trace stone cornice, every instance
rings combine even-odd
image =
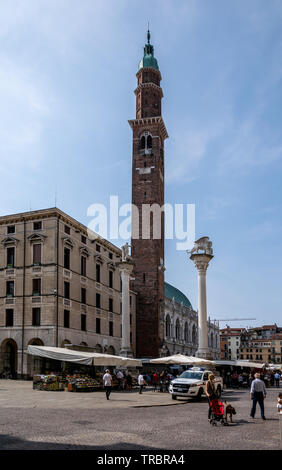
[[[163,120],[161,116],[158,116],[154,117],[146,117],[138,119],[130,120],[128,122],[133,131],[136,128],[150,125],[155,124],[159,125],[160,127],[161,134],[164,139],[168,138],[168,134]]]
[[[153,67],[144,67],[144,68],[142,67],[136,74],[137,79],[141,73],[145,71],[145,72],[148,71],[152,71],[157,75],[159,76],[160,80],[162,80],[162,77],[160,71],[156,69]]]
[[[5,246],[17,245],[19,241],[19,240],[13,237],[7,237],[5,238],[1,241],[1,243],[4,247]]]
[[[157,89],[155,90],[161,94],[161,99],[163,96],[163,92],[161,87],[151,82],[147,82],[149,83],[143,83],[139,84],[137,88],[134,91],[135,95],[137,95],[138,91],[143,88],[143,89],[148,88],[152,88]]]

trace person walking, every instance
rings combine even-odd
[[[126,380],[127,388],[128,391],[131,391],[132,387],[132,377],[130,373],[128,372],[126,376]]]
[[[155,371],[153,375],[153,388],[154,386],[153,390],[156,391],[157,389],[157,387],[159,380],[157,372]]]
[[[118,384],[118,388],[120,391],[123,387],[122,388],[123,383],[124,375],[121,370],[119,370],[116,375],[117,376]]]
[[[112,382],[112,377],[109,370],[107,368],[106,372],[103,377],[103,387],[105,388],[106,392],[106,396],[107,400],[109,400],[110,392],[111,394]]]
[[[143,390],[145,383],[144,377],[142,373],[140,371],[138,378],[138,384],[140,388],[139,389],[139,394],[142,394],[142,390]]]
[[[216,394],[214,382],[215,377],[214,374],[209,374],[208,379],[207,383],[206,381],[205,392],[208,398],[209,409],[208,412],[208,418],[210,421],[211,415],[211,400],[214,398],[216,398]]]
[[[250,415],[253,419],[255,417],[256,407],[257,403],[259,403],[261,414],[261,419],[266,420],[264,413],[264,400],[266,397],[266,387],[264,381],[260,379],[260,375],[259,373],[255,373],[255,377],[251,385],[250,396],[253,402],[251,411]]]
[[[276,370],[275,376],[274,374],[275,382],[275,386],[279,388],[280,375]]]

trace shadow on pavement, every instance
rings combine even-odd
[[[101,450],[105,451],[128,450],[149,450],[151,451],[159,449],[157,447],[153,447],[143,446],[137,444],[124,442],[117,443],[110,445],[99,446],[77,445],[66,443],[65,444],[59,443],[45,442],[29,441],[13,436],[2,434],[0,434],[0,446],[1,450],[66,450]]]

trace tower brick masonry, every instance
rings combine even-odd
[[[137,74],[137,87],[135,91],[136,99],[136,119],[129,122],[133,132],[132,181],[132,204],[138,208],[139,214],[139,234],[134,229],[134,216],[132,222],[132,238],[131,242],[134,265],[132,288],[138,295],[136,322],[136,351],[137,357],[155,357],[159,356],[163,340],[164,273],[164,214],[161,213],[159,238],[153,237],[153,213],[150,214],[150,226],[147,238],[144,238],[145,222],[145,216],[142,217],[142,208],[146,205],[158,204],[161,208],[164,203],[164,142],[168,135],[161,114],[161,102],[163,95],[160,85],[161,75],[154,54],[153,47],[150,43],[150,35],[148,31],[148,42],[144,48],[144,57],[140,62]]]

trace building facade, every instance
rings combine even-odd
[[[220,329],[220,340],[221,360],[235,360],[240,359],[241,337],[241,333],[246,329],[242,328],[231,328],[228,326],[224,329]]]
[[[62,347],[66,344],[80,345],[98,352],[106,352],[110,354],[119,354],[121,343],[121,287],[120,274],[116,266],[121,256],[121,250],[101,237],[95,240],[89,239],[87,228],[58,209],[54,208],[8,216],[0,217],[0,372],[8,370],[21,376],[32,375],[27,348],[31,344]],[[135,355],[135,320],[136,296],[134,292],[130,292],[131,346]]]
[[[196,356],[198,348],[198,314],[193,308],[189,300],[180,290],[165,282],[164,335],[164,341],[162,349],[162,356],[167,356],[179,353],[190,356]],[[220,337],[218,325],[208,321],[208,342],[211,355],[213,359],[220,359]]]
[[[282,335],[281,333],[279,334],[280,333],[273,335],[271,339],[272,351],[272,355],[271,362],[275,363],[282,364]]]

